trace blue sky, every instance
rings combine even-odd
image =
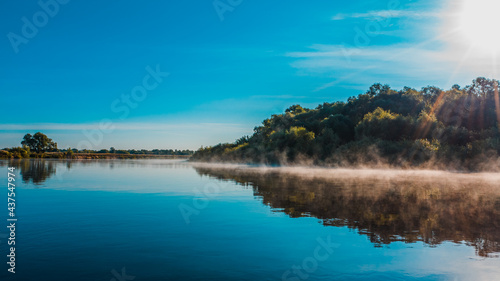
[[[297,103],[310,107],[326,101],[342,100],[365,91],[374,82],[386,83],[395,88],[410,86],[418,89],[431,84],[447,89],[456,83],[466,86],[475,76],[496,76],[496,60],[483,54],[490,51],[460,43],[467,40],[467,33],[454,31],[461,21],[461,12],[470,0],[458,5],[456,1],[330,1],[258,0],[110,1],[42,0],[21,2],[3,1],[1,12],[0,92],[3,102],[0,127],[0,147],[18,146],[24,133],[42,131],[58,142],[59,147],[104,148],[160,148],[195,149],[201,146],[233,141],[244,134],[250,134],[262,120]]]

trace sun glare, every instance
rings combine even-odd
[[[461,39],[465,40],[464,44],[467,44],[477,51],[491,52],[495,54],[500,53],[500,37],[498,32],[499,26],[499,19],[498,14],[500,10],[500,1],[494,0],[462,0],[462,4],[459,13],[458,28],[462,34]]]

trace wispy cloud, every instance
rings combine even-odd
[[[375,10],[377,11],[372,11],[360,13],[340,13],[332,17],[332,20],[343,20],[353,18],[373,19],[374,18],[417,18],[436,17],[440,15],[435,12],[420,11],[398,10]]]
[[[364,48],[348,47],[340,45],[314,45],[310,47],[311,51],[305,52],[291,52],[285,55],[296,59],[290,65],[306,73],[322,75],[329,74],[333,81],[318,86],[316,91],[344,84],[359,85],[361,89],[375,82],[387,83],[385,81],[401,81],[401,85],[392,85],[396,87],[418,85],[425,86],[432,83],[442,87],[448,87],[455,83],[468,83],[477,76],[493,77],[496,73],[500,73],[499,62],[484,54],[467,52],[464,48],[453,47],[434,48],[434,43],[431,40],[429,44],[398,44],[382,46],[373,46]]]

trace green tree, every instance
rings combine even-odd
[[[384,85],[383,85],[379,83],[375,83],[377,84],[373,84],[367,92],[368,95],[373,97],[374,96],[380,95],[383,94],[390,94],[391,90],[388,84]]]
[[[412,130],[413,132],[411,119],[382,109],[383,108],[379,108],[365,115],[362,121],[357,125],[355,129],[358,139],[365,137],[371,137],[385,140],[396,141],[408,137],[408,136]]]
[[[23,137],[23,141],[20,143],[24,146],[26,146],[30,148],[30,150],[35,151],[33,152],[40,153],[50,151],[57,151],[57,144],[53,140],[49,138],[44,134],[40,132],[38,132],[34,134],[36,135],[27,134]]]
[[[68,148],[65,154],[67,158],[73,158],[74,152],[71,148]]]
[[[291,113],[295,115],[307,112],[308,110],[303,108],[302,106],[298,105],[293,105],[284,111],[287,113]]]
[[[23,141],[20,143],[24,146],[30,147],[30,149],[34,150],[35,146],[35,142],[33,137],[32,135],[28,133],[23,137]]]
[[[11,155],[15,158],[29,158],[30,154],[30,151],[29,147],[25,146],[23,147],[15,147],[10,149]]]

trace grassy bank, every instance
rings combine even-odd
[[[163,155],[141,154],[124,154],[102,153],[77,153],[69,154],[65,152],[48,152],[40,153],[18,154],[12,153],[5,150],[0,150],[0,159],[19,159],[34,158],[57,159],[188,159],[191,155]]]

